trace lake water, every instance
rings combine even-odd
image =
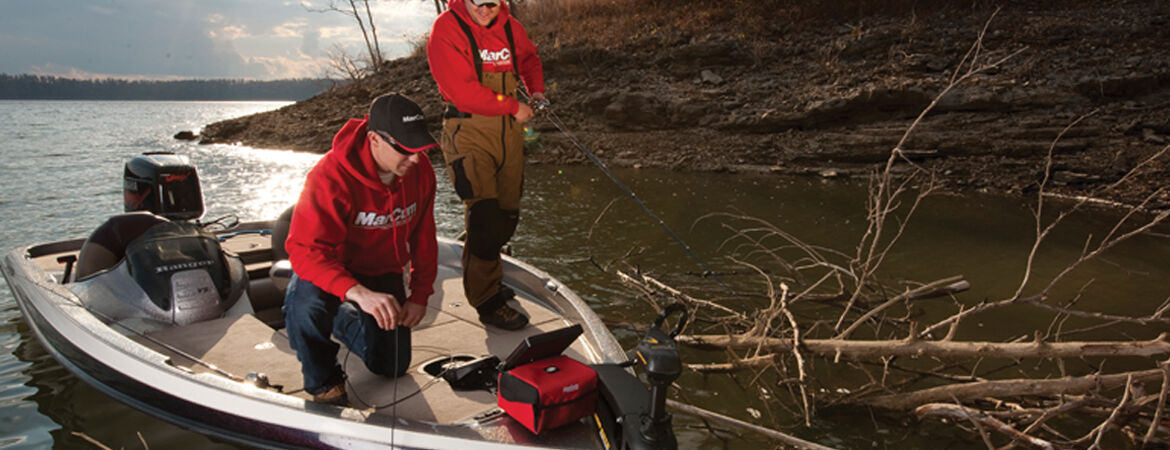
[[[169,150],[190,157],[199,167],[208,209],[205,220],[233,214],[242,220],[273,218],[297,198],[304,176],[320,155],[222,145],[202,146],[172,139],[173,134],[226,118],[277,108],[277,102],[142,102],[0,101],[0,249],[86,235],[110,214],[120,212],[122,164],[131,156],[147,151]],[[627,348],[638,342],[638,332],[656,313],[637,294],[587,260],[612,270],[620,262],[685,283],[711,285],[710,281],[678,274],[702,271],[668,236],[594,166],[529,166],[522,217],[514,244],[514,254],[559,278],[589,302]],[[742,214],[760,218],[815,244],[851,253],[865,226],[865,183],[753,174],[717,174],[625,169],[614,172],[738,291],[764,290],[758,278],[725,257],[731,250],[719,246],[731,233],[716,220],[695,221],[710,213]],[[0,448],[93,448],[78,432],[114,448],[143,448],[140,438],[152,449],[229,448],[233,447],[144,415],[87,386],[54,361],[28,329],[6,285],[0,290]],[[928,281],[962,273],[975,288],[960,298],[967,304],[1010,296],[1019,279],[1034,232],[1030,211],[1020,199],[987,195],[937,196],[925,204],[888,260],[883,275],[893,278]],[[823,444],[841,448],[951,448],[985,448],[954,433],[951,427],[911,426],[865,414],[827,411],[804,429],[798,417],[770,405],[753,374],[703,376],[688,372],[680,381],[691,403],[744,420],[777,428]],[[1143,237],[1119,247],[1102,261],[1075,273],[1063,292],[1076,292],[1090,279],[1093,283],[1081,307],[1107,307],[1114,313],[1147,314],[1170,294],[1166,281],[1170,249],[1164,234]],[[1113,213],[1078,216],[1044,248],[1036,276],[1049,276],[1079,252],[1086,236],[1108,232]],[[757,436],[715,424],[722,437],[712,437],[701,421],[679,414],[675,417],[682,447],[702,449],[771,447]],[[454,237],[462,228],[462,210],[442,172],[435,215],[440,233]],[[965,334],[973,338],[1013,338],[1007,321],[1029,323],[1016,312],[983,317]],[[719,354],[687,352],[683,358],[718,361]]]

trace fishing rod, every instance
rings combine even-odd
[[[520,92],[531,101],[534,101],[534,110],[543,114],[562,133],[615,184],[630,198],[635,202],[678,244],[684,249],[686,253],[700,265],[705,271],[704,275],[709,275],[733,296],[738,298],[738,294],[718,277],[718,276],[673,230],[640,200],[636,194],[616,177],[594,153],[589,150],[574,136],[568,130],[561,120],[555,114],[551,108],[548,100],[535,100],[521,87]]]

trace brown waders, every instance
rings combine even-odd
[[[518,223],[520,198],[522,194],[524,156],[522,128],[511,115],[489,116],[466,114],[449,105],[443,123],[441,146],[451,180],[464,205],[465,224],[467,232],[463,257],[463,284],[466,298],[482,315],[499,307],[504,302],[487,302],[495,297],[501,286],[502,276],[500,250],[511,238]],[[514,97],[518,84],[514,72],[498,73],[487,72],[481,75],[481,83],[498,94]]]

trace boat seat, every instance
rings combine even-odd
[[[110,218],[93,231],[81,247],[73,276],[73,280],[82,280],[113,267],[124,258],[126,249],[130,242],[155,225],[169,221],[167,219],[147,211],[137,211],[116,215]]]
[[[292,267],[283,243],[287,238],[291,221],[293,207],[289,207],[274,222],[270,239],[271,265],[268,270],[268,278],[259,280],[249,288],[251,301],[256,317],[271,327],[279,329],[284,327],[283,305],[285,291],[293,274]]]
[[[289,256],[285,246],[291,224],[292,216],[295,206],[289,207],[278,217],[273,226],[271,237],[272,265],[269,272],[269,277],[280,292],[284,293],[293,273],[291,264],[288,260]]]

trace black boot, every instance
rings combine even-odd
[[[499,291],[491,298],[478,307],[479,315],[479,319],[483,324],[492,326],[509,331],[518,330],[526,326],[529,322],[529,318],[508,305],[507,301],[514,298],[514,292],[511,288],[501,285]]]

